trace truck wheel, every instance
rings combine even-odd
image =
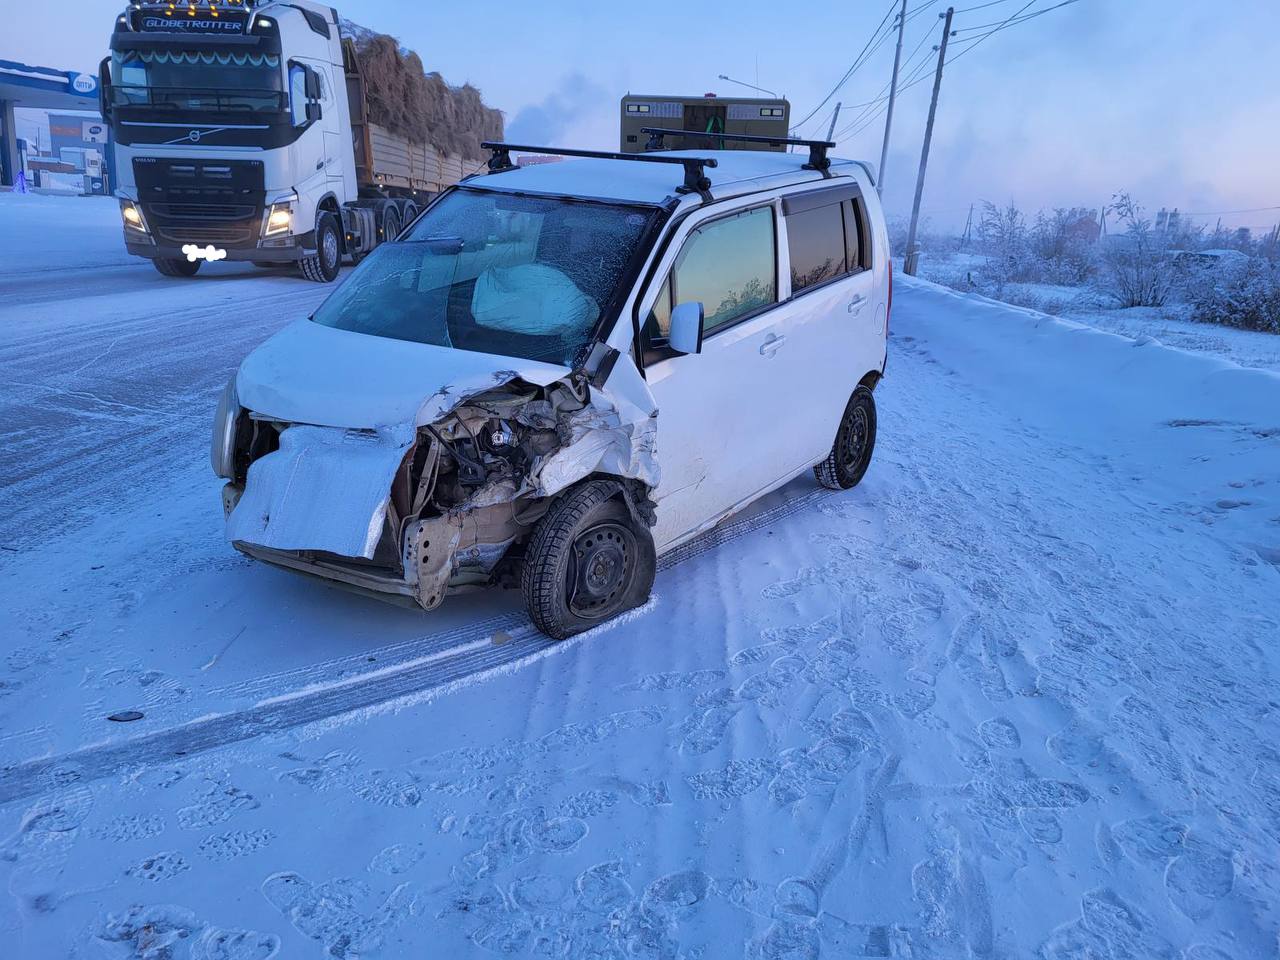
[[[342,245],[336,219],[331,213],[324,213],[317,219],[316,234],[317,250],[315,254],[303,257],[299,262],[302,273],[306,278],[315,282],[328,283],[336,279],[339,273]]]
[[[401,229],[401,219],[398,210],[394,204],[388,204],[384,209],[382,220],[382,232],[381,241],[386,242],[394,240],[398,235]]]
[[[866,385],[859,385],[846,406],[831,452],[823,461],[814,467],[815,476],[821,485],[829,489],[849,489],[859,483],[871,462],[876,436],[876,409],[873,394]]]
[[[521,583],[526,607],[536,627],[553,639],[566,639],[647,601],[656,572],[656,552],[650,531],[635,519],[619,495],[618,485],[607,481],[592,481],[563,494],[539,521],[528,544],[522,568]]]
[[[158,272],[167,277],[193,277],[200,268],[202,261],[198,260],[192,261],[182,258],[174,259],[155,259],[151,261]]]

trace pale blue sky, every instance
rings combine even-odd
[[[946,226],[962,222],[971,200],[1016,201],[1027,209],[1077,203],[1096,206],[1126,188],[1151,209],[1167,206],[1194,212],[1280,206],[1280,84],[1276,76],[1280,0],[1080,0],[993,36],[947,68],[925,195],[925,212]],[[626,92],[750,94],[716,78],[724,73],[787,94],[797,119],[805,115],[843,74],[889,7],[889,0],[856,0],[820,5],[743,0],[737,3],[654,0],[631,4],[579,0],[410,4],[385,0],[348,0],[337,7],[342,15],[397,36],[452,82],[475,82],[523,138],[616,149],[618,98]],[[68,0],[33,16],[8,15],[8,39],[0,40],[0,57],[71,69],[91,69],[105,50],[115,6],[108,0]],[[903,94],[896,116],[885,197],[892,215],[909,209],[931,83],[926,80]],[[887,42],[835,97],[848,105],[873,100],[887,81],[893,50]],[[904,57],[929,33],[918,55],[923,61],[940,31],[941,1],[908,22]],[[878,161],[883,123],[879,118],[857,136],[843,141],[839,153]],[[1006,0],[955,17],[956,29],[1000,21],[1021,9],[1026,0]],[[1280,221],[1279,211],[1230,215],[1223,220],[1259,227]],[[829,106],[810,127],[825,133]],[[961,11],[985,0],[956,0]],[[57,27],[38,25],[56,11]],[[1028,13],[1058,1],[1036,0]],[[909,11],[926,5],[928,0],[908,0]]]

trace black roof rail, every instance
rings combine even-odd
[[[773,146],[793,145],[807,147],[809,151],[809,160],[801,168],[815,170],[821,172],[825,175],[830,166],[830,160],[827,156],[827,150],[835,147],[836,143],[828,141],[809,140],[789,137],[775,137],[690,130],[683,130],[643,127],[640,132],[650,135],[650,139],[646,145],[647,150],[662,150],[664,136],[707,137],[729,141],[767,144]]]
[[[489,173],[494,174],[517,168],[510,156],[512,151],[544,155],[677,164],[684,166],[684,182],[675,189],[681,193],[697,192],[705,200],[711,200],[710,190],[711,182],[705,172],[705,168],[718,166],[716,158],[704,157],[679,157],[648,154],[634,154],[566,148],[520,145],[497,141],[483,141],[480,147],[493,151],[487,163]]]

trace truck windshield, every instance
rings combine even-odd
[[[146,106],[172,111],[225,112],[251,112],[282,111],[286,104],[279,56],[247,52],[170,50],[114,51],[111,65],[113,102],[117,106]]]
[[[323,325],[376,336],[569,365],[590,339],[656,213],[653,209],[465,189],[451,193],[432,206],[398,242],[381,244],[321,306],[312,318]]]

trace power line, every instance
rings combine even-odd
[[[955,32],[960,33],[970,32],[994,26],[1009,26],[1028,21],[1051,11],[1078,1],[1079,0],[1063,0],[1053,6],[1042,9],[1022,17],[1017,17],[1011,21],[995,22],[969,27],[958,28]]]
[[[954,11],[957,15],[991,7],[1000,3],[1009,2],[1009,0],[990,0],[988,2]]]
[[[926,32],[912,50],[904,64],[900,68],[900,74],[906,78],[899,83],[899,93],[905,88],[904,84],[918,76],[922,65],[927,64],[927,57],[915,63],[915,58],[923,46],[930,39],[931,34]],[[836,135],[841,138],[851,129],[856,126],[865,118],[867,113],[866,109],[887,102],[887,92],[891,83],[886,83],[873,100],[851,105],[849,109],[859,109],[863,110]]]
[[[1247,209],[1223,211],[1193,212],[1183,212],[1179,211],[1179,216],[1223,216],[1262,212],[1280,211],[1280,206],[1272,206],[1268,207],[1252,208]]]
[[[947,59],[947,65],[963,56],[990,36],[1011,26],[1015,26],[1042,14],[1079,0],[1065,0],[1055,5],[1022,17],[1022,14],[1037,1],[1030,0],[1008,18],[995,24],[990,30],[976,37],[967,38],[968,45]],[[866,116],[865,112],[840,131],[838,135],[840,140],[858,135],[880,116],[885,108],[881,108]],[[899,86],[899,94],[928,78],[926,74],[921,74]]]
[[[809,122],[831,99],[863,63],[881,31],[889,19],[898,3],[891,2],[885,14],[880,23],[875,29],[862,50],[840,80],[811,112],[793,126],[796,130]],[[884,36],[888,36],[890,32],[886,32]],[[884,38],[880,37],[881,43]]]

